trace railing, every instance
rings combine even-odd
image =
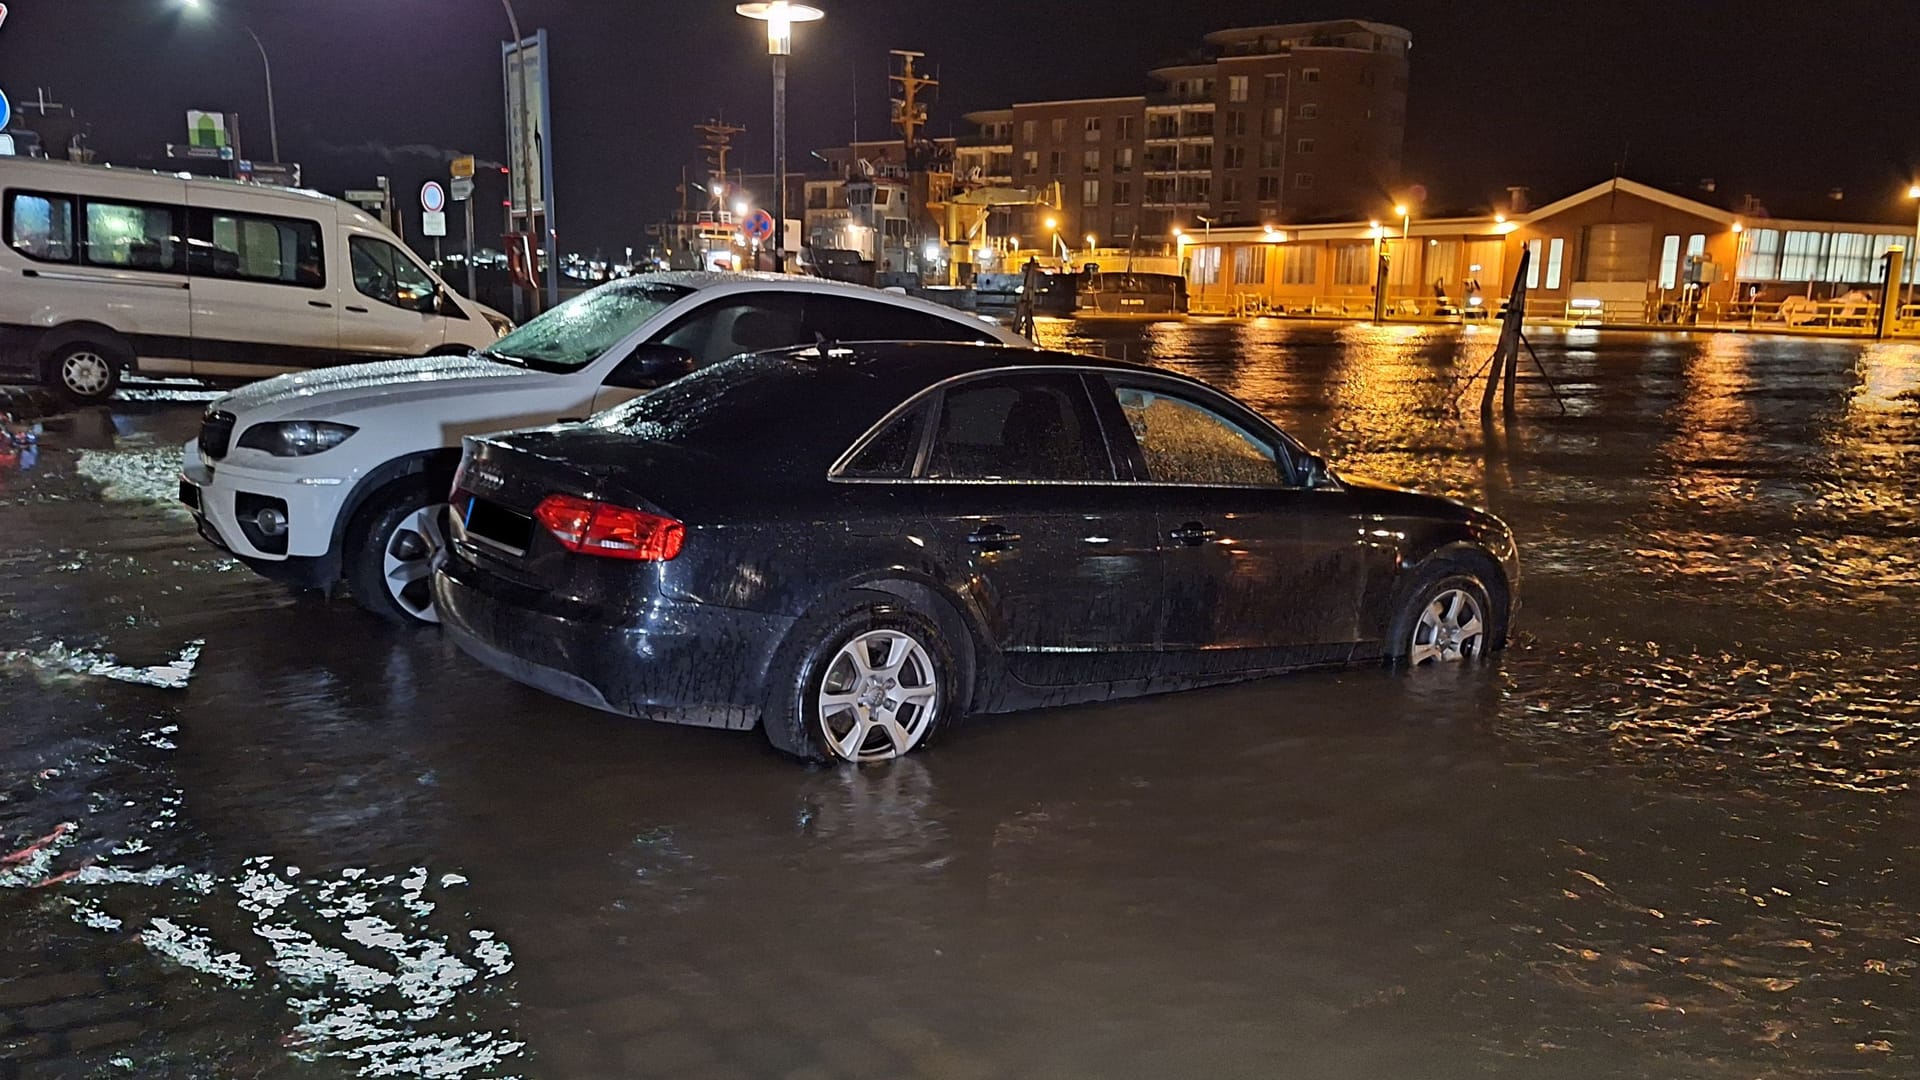
[[[1781,302],[1715,302],[1688,307],[1675,302],[1602,301],[1595,299],[1552,301],[1535,298],[1528,302],[1527,321],[1578,327],[1671,327],[1713,330],[1798,330],[1842,334],[1870,334],[1877,328],[1880,304],[1866,299],[1819,301],[1795,297]],[[1189,309],[1192,314],[1237,317],[1273,316],[1302,318],[1367,319],[1373,316],[1374,302],[1370,295],[1283,297],[1219,286],[1191,286]],[[1384,308],[1388,319],[1471,322],[1492,321],[1504,315],[1505,299],[1486,296],[1464,303],[1454,298],[1390,296]],[[1920,304],[1901,305],[1891,331],[1901,336],[1920,336]]]

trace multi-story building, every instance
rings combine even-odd
[[[1149,95],[1022,103],[966,116],[978,133],[959,139],[954,155],[959,176],[1039,190],[1058,183],[1059,212],[1030,211],[1016,227],[1033,236],[1048,215],[1073,247],[1088,234],[1121,245],[1135,234],[1161,241],[1174,226],[1279,223],[1368,210],[1384,203],[1401,162],[1411,36],[1405,29],[1356,19],[1225,29],[1206,36],[1203,55],[1149,72],[1163,87]]]

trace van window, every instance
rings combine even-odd
[[[196,210],[192,242],[192,271],[195,275],[318,288],[326,284],[320,227],[312,221],[221,211]]]
[[[176,208],[88,199],[85,203],[85,229],[84,262],[94,266],[179,273],[183,270],[180,215]]]
[[[405,254],[386,241],[364,236],[352,236],[349,243],[350,259],[355,289],[363,295],[386,304],[417,312],[423,300],[434,293],[436,287],[431,277]]]
[[[12,191],[8,196],[6,205],[7,243],[30,259],[57,262],[71,262],[74,258],[74,207],[72,198]]]

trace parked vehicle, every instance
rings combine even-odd
[[[0,156],[0,211],[6,243],[0,247],[0,368],[43,380],[82,402],[109,397],[125,372],[219,380],[253,380],[286,371],[386,357],[469,351],[493,343],[511,324],[503,315],[453,293],[377,220],[350,205],[316,193],[157,173]]]
[[[582,418],[736,353],[828,340],[916,339],[1025,343],[1010,331],[955,310],[874,289],[796,277],[689,272],[645,274],[609,283],[552,309],[479,353],[341,367],[257,382],[211,404],[197,439],[184,449],[180,496],[197,515],[201,534],[264,575],[329,590],[342,579],[366,609],[401,623],[435,621],[428,576],[441,545],[441,523],[463,436]]]
[[[905,755],[963,715],[1231,682],[1308,666],[1392,657],[1415,665],[1473,659],[1504,645],[1519,578],[1513,534],[1497,517],[1456,502],[1331,473],[1323,461],[1240,403],[1194,380],[1128,364],[1055,353],[914,344],[822,347],[730,359],[584,424],[469,439],[454,488],[450,554],[433,583],[445,630],[462,649],[489,667],[560,697],[617,713],[742,730],[759,725],[775,748],[803,758],[863,762]]]

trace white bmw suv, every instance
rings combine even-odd
[[[359,605],[394,622],[436,622],[428,582],[444,538],[441,524],[463,437],[586,417],[733,354],[826,341],[943,340],[1031,345],[1024,338],[972,315],[895,293],[817,279],[751,274],[653,273],[608,283],[560,305],[470,356],[434,357],[341,366],[264,380],[217,400],[208,408],[198,439],[185,445],[179,496],[195,514],[201,535],[265,576],[327,591],[343,581]]]

